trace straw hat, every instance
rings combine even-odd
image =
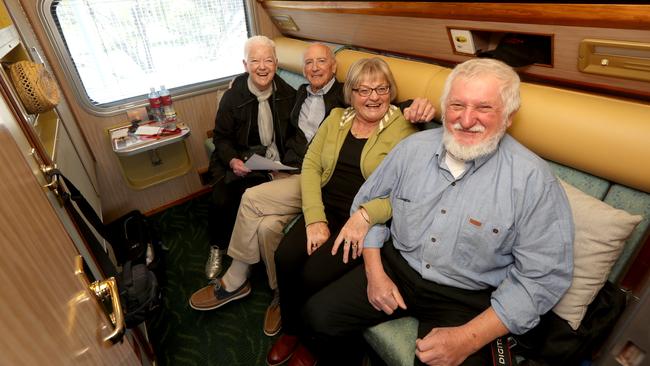
[[[33,114],[42,113],[50,110],[58,104],[59,100],[59,93],[56,82],[50,73],[46,70],[42,64],[36,63],[29,61],[19,61],[9,66],[9,72],[14,86],[19,97],[28,113]]]

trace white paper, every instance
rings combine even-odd
[[[287,166],[278,162],[273,161],[267,158],[261,156],[257,154],[253,154],[245,163],[246,167],[252,170],[295,170],[298,168]]]
[[[114,139],[126,137],[128,134],[128,128],[122,128],[112,132],[112,138],[114,138]]]
[[[135,135],[157,135],[161,133],[162,128],[157,126],[139,126],[135,132]]]

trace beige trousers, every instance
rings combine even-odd
[[[263,260],[265,264],[270,288],[275,290],[277,286],[274,257],[275,252],[283,236],[283,229],[301,210],[301,200],[300,175],[293,175],[289,177],[268,182],[247,189],[242,197],[227,254],[232,258],[248,264],[253,264]]]

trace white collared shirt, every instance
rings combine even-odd
[[[334,77],[322,88],[314,93],[310,85],[306,88],[308,95],[302,105],[300,112],[298,124],[300,129],[302,130],[308,142],[312,139],[325,117],[325,110],[324,95],[330,90],[334,83]]]

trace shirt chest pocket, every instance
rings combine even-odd
[[[502,255],[507,254],[511,249],[511,244],[508,238],[510,225],[502,222],[494,221],[485,221],[481,219],[467,216],[461,226],[457,244],[454,250],[454,257],[464,265],[471,265],[478,270],[484,266],[488,269],[493,266],[494,260]]]
[[[393,206],[393,215],[391,229],[393,239],[393,243],[396,248],[403,251],[411,251],[417,247],[417,244],[413,228],[413,218],[414,206],[409,199],[398,197],[392,202]]]

